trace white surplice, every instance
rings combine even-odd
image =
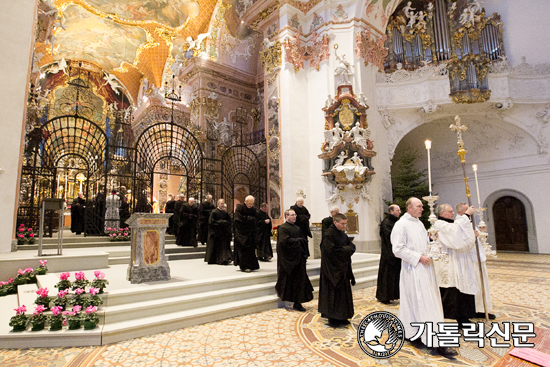
[[[486,300],[487,312],[492,312],[492,304],[490,295],[490,291],[489,282],[486,265],[486,255],[480,240],[481,239],[477,238],[476,243],[478,247],[480,253],[481,265],[483,273],[483,285],[485,290]],[[478,291],[475,297],[475,306],[476,312],[484,313],[483,296],[481,287],[481,283],[479,267],[475,247],[471,248],[471,258],[473,262],[474,266],[474,271],[476,276],[476,280],[478,285]]]
[[[475,295],[478,291],[475,268],[471,258],[471,251],[474,245],[475,235],[471,223],[467,215],[457,216],[453,224],[440,219],[435,222],[434,226],[438,231],[438,235],[439,241],[442,246],[442,250],[448,253],[448,262],[438,261],[434,263],[439,287],[446,288],[456,287],[461,293]]]
[[[406,338],[412,338],[417,332],[418,327],[411,326],[411,322],[432,322],[434,332],[438,332],[438,323],[442,323],[444,319],[441,298],[432,261],[429,265],[425,265],[420,262],[421,255],[426,253],[429,242],[426,229],[420,220],[406,213],[396,222],[391,234],[392,248],[395,256],[402,259],[402,267],[400,275],[400,302],[398,317],[404,325]],[[420,339],[427,346],[427,339],[425,331]],[[432,337],[433,346],[438,347],[437,337]]]

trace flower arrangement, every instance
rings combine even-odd
[[[30,322],[32,326],[32,331],[36,331],[43,330],[45,326],[45,323],[47,319],[46,315],[44,315],[44,311],[47,309],[42,305],[37,305],[33,314],[30,318]]]
[[[85,311],[86,315],[84,317],[84,329],[89,330],[96,328],[96,327],[99,322],[99,317],[97,314],[97,306],[88,306]]]
[[[36,282],[36,275],[34,274],[34,270],[31,268],[26,268],[25,270],[19,269],[18,270],[18,274],[15,278],[14,281],[16,285],[20,285],[25,284]]]
[[[98,270],[94,272],[95,279],[91,282],[91,286],[99,289],[99,294],[102,294],[104,289],[109,282],[105,278],[105,274]]]
[[[44,275],[46,274],[48,269],[47,266],[47,260],[39,260],[39,267],[35,270],[37,271],[37,275]]]
[[[69,301],[67,295],[69,291],[68,289],[63,289],[65,290],[59,290],[57,296],[57,297],[53,302],[55,307],[59,307],[63,310],[65,309],[68,302]]]
[[[23,305],[13,310],[17,311],[16,312],[16,315],[10,318],[9,326],[13,326],[13,331],[17,332],[18,331],[24,331],[26,328],[28,321],[28,316],[25,314],[27,310],[25,305]]]
[[[34,244],[36,236],[31,227],[27,228],[26,229],[25,224],[20,224],[20,225],[16,232],[17,241],[18,245],[30,244]]]
[[[63,311],[63,316],[65,316],[65,318],[63,322],[64,326],[67,322],[69,325],[69,330],[71,330],[80,329],[82,321],[82,317],[80,314],[82,307],[78,305],[74,305],[76,306],[73,306],[72,311]]]
[[[60,281],[54,286],[60,290],[63,290],[70,289],[72,285],[71,281],[69,280],[70,274],[69,272],[60,274]]]
[[[84,289],[89,283],[89,281],[87,280],[85,275],[83,271],[79,271],[81,272],[76,272],[75,275],[76,280],[75,281],[72,285],[72,289],[75,290],[79,288]]]
[[[71,298],[69,302],[73,307],[77,305],[81,307],[85,305],[87,301],[84,296],[82,295],[86,293],[84,288],[76,288],[75,291],[75,296]]]
[[[52,331],[61,330],[63,325],[63,308],[59,306],[55,306],[51,308],[52,314],[47,317],[48,321],[50,324],[50,330]]]
[[[49,292],[47,288],[40,288],[35,292],[38,296],[34,303],[38,305],[39,305],[43,306],[45,310],[49,310],[49,305],[51,301],[51,297],[47,295]]]
[[[130,235],[131,233],[129,228],[128,227],[126,228],[107,228],[106,233],[109,237],[110,241],[114,242],[115,241],[130,241]]]

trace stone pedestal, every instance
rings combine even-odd
[[[131,251],[131,257],[127,275],[127,279],[133,284],[150,281],[167,280],[171,280],[169,264],[167,262],[165,254],[165,236],[169,218],[173,214],[139,213],[134,213],[126,222],[132,230]]]
[[[321,223],[312,223],[310,229],[313,237],[309,239],[308,243],[310,252],[310,258],[317,259],[321,258],[321,253],[320,246],[322,238],[322,228]]]

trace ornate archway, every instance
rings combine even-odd
[[[135,165],[134,188],[132,195],[134,212],[147,211],[148,200],[152,204],[154,191],[153,184],[155,173],[163,175],[174,175],[180,177],[181,181],[177,193],[184,194],[187,198],[194,197],[201,200],[202,184],[203,154],[198,140],[186,129],[179,125],[168,122],[154,124],[145,129],[137,140],[136,149],[137,157]]]
[[[267,201],[266,182],[266,170],[252,150],[245,146],[235,146],[226,150],[222,157],[222,197],[225,199],[228,206],[228,212],[232,213],[236,204],[235,199],[239,197],[239,203],[244,193],[254,196],[256,201],[255,205],[258,206],[262,202]]]

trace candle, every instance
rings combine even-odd
[[[428,169],[429,187],[429,191],[431,197],[432,195],[432,191],[431,172],[431,161],[430,156],[431,142],[430,140],[426,140],[425,143],[428,155]]]
[[[473,164],[472,166],[474,171],[475,177],[476,186],[477,194],[478,203],[478,207],[481,208],[480,196],[479,192],[479,188],[477,174],[477,164]]]

